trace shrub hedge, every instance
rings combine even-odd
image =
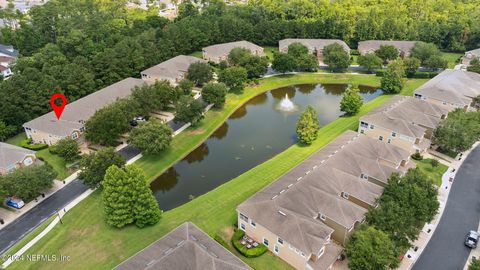
[[[407,77],[409,78],[426,79],[433,78],[440,73],[436,72],[415,72],[415,73]],[[376,72],[375,72],[377,77],[383,77],[386,71],[387,70],[376,70]]]
[[[215,234],[214,239],[216,241],[220,244],[227,249],[229,248],[229,246],[227,242],[220,236],[217,234]]]
[[[419,153],[415,153],[411,155],[412,159],[417,160],[422,160],[423,158],[423,156]]]
[[[42,150],[48,148],[48,145],[46,144],[32,144],[31,145],[32,141],[31,139],[26,139],[22,141],[21,142],[21,147],[31,150],[36,151]]]
[[[240,243],[240,242],[242,238],[245,234],[242,230],[237,229],[232,237],[232,243],[236,250],[240,252],[244,257],[251,258],[258,257],[264,254],[268,249],[265,245],[261,243],[256,247],[248,249]]]

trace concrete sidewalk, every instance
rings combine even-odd
[[[448,169],[442,177],[442,183],[438,190],[439,209],[437,214],[432,221],[424,226],[421,231],[417,240],[412,243],[412,248],[407,251],[398,269],[403,270],[408,270],[412,268],[416,261],[420,256],[427,245],[433,234],[440,220],[444,211],[453,182],[457,171],[470,153],[474,149],[480,144],[480,142],[477,142],[468,150],[464,152],[460,160],[456,159],[450,164]]]
[[[34,207],[48,198],[52,195],[66,186],[71,182],[77,178],[79,170],[68,177],[64,180],[60,181],[61,180],[54,180],[53,187],[48,190],[43,192],[44,196],[39,196],[30,202],[20,209],[11,208],[13,212],[3,208],[0,208],[0,218],[4,219],[4,224],[0,225],[0,230],[5,227],[13,221],[26,213]]]

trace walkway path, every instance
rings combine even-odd
[[[470,230],[478,228],[480,217],[480,176],[480,146],[477,146],[469,155],[459,169],[452,186],[444,212],[436,229],[427,246],[415,264],[412,269],[417,270],[433,269],[440,270],[463,269],[471,250],[464,245],[464,240],[466,233]]]

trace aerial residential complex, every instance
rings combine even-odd
[[[20,168],[32,165],[36,160],[35,152],[24,148],[5,143],[0,142],[0,175],[8,173]]]
[[[150,81],[161,80],[165,80],[169,82],[173,85],[179,84],[177,83],[186,78],[186,74],[190,65],[190,64],[198,62],[207,62],[203,60],[196,57],[190,56],[180,55],[175,57],[147,69],[141,72],[141,76],[143,80]]]
[[[412,153],[417,152],[423,153],[430,147],[433,131],[438,125],[442,119],[447,118],[448,110],[444,107],[411,97],[403,96],[395,96],[389,101],[376,108],[360,119],[359,128],[359,132],[397,146],[402,148]]]
[[[358,52],[362,55],[369,54],[373,53],[381,47],[379,46],[386,46],[384,45],[394,46],[399,52],[400,57],[404,58],[409,56],[411,52],[417,41],[396,41],[376,40],[369,40],[365,41],[360,41],[358,44]]]
[[[237,48],[242,48],[247,49],[253,54],[251,55],[263,56],[265,55],[263,47],[257,45],[247,41],[243,40],[244,41],[238,41],[226,43],[218,44],[206,47],[202,49],[203,59],[216,63],[227,60],[228,55],[232,49]]]
[[[462,108],[466,109],[470,108],[473,98],[474,98],[480,95],[480,74],[458,70],[445,70],[414,91],[414,95],[415,97],[446,108],[450,111],[458,108]]]
[[[389,177],[393,171],[402,175],[410,168],[416,167],[410,160],[410,153],[400,148],[349,130],[273,183],[238,206],[238,226],[257,241],[263,243],[275,254],[297,269],[329,269],[337,259],[342,249],[339,245],[345,245],[354,228],[363,222],[368,207],[376,207],[375,199],[381,195]]]
[[[84,132],[84,125],[89,118],[94,115],[96,111],[112,103],[121,98],[129,96],[135,87],[147,83],[141,79],[127,78],[73,102],[69,104],[67,104],[61,118],[57,119],[53,111],[23,124],[27,137],[31,139],[33,143],[41,143],[51,145],[66,137],[74,139],[81,139]]]
[[[191,222],[186,222],[149,246],[114,268],[116,270],[128,270],[151,269],[167,270],[174,269],[207,270],[217,270],[221,269],[228,270],[251,270],[251,268],[211,238]]]
[[[324,47],[335,43],[341,45],[347,53],[350,53],[350,49],[348,45],[344,41],[336,39],[298,39],[290,38],[288,39],[284,39],[279,41],[279,51],[286,53],[288,52],[288,48],[291,44],[295,43],[299,43],[303,45],[308,48],[310,54],[316,55],[321,62],[323,58],[323,51]]]

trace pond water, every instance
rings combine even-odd
[[[202,144],[182,160],[168,170],[150,184],[161,209],[168,210],[187,202],[194,197],[201,195],[234,178],[283,151],[297,142],[295,127],[300,114],[309,105],[313,106],[317,112],[321,125],[327,124],[342,115],[339,106],[341,95],[349,85],[343,84],[309,84],[284,87],[261,94],[251,100],[241,107],[217,130]],[[381,94],[381,90],[365,86],[360,86],[361,94],[366,103]],[[290,108],[283,110],[280,104],[289,103],[285,101],[286,95],[293,103],[294,109]]]

